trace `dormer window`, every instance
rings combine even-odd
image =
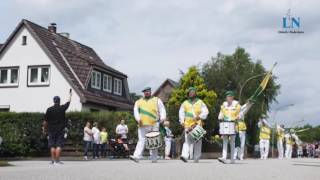
[[[23,46],[27,45],[27,36],[22,36],[22,44]]]
[[[104,74],[103,77],[103,91],[110,92],[111,94],[112,90],[112,77],[110,75]]]
[[[122,80],[117,78],[114,78],[114,94],[118,95],[122,95]]]
[[[91,87],[95,89],[99,89],[100,91],[101,87],[101,73],[97,71],[93,71],[91,77]]]

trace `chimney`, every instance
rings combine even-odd
[[[56,23],[50,23],[49,27],[48,25],[48,30],[53,33],[56,33],[57,27],[56,28]]]

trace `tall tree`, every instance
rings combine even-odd
[[[212,90],[209,91],[206,86],[205,82],[198,69],[194,66],[193,66],[191,67],[190,67],[187,73],[182,76],[180,80],[179,85],[172,93],[168,102],[167,106],[169,118],[170,119],[172,123],[171,125],[174,132],[174,134],[181,134],[182,130],[181,126],[178,121],[179,120],[178,113],[180,106],[183,102],[183,101],[187,99],[188,95],[187,91],[189,87],[195,87],[197,90],[197,96],[204,101],[210,111],[211,110],[214,106],[217,94]],[[210,121],[205,122],[205,128],[210,129]]]
[[[215,133],[218,133],[218,123],[217,119],[221,104],[225,101],[225,91],[232,90],[236,92],[236,99],[240,99],[240,103],[244,104],[254,92],[261,82],[267,72],[267,70],[263,66],[260,60],[254,62],[244,48],[238,47],[232,55],[224,55],[219,53],[202,67],[202,75],[209,90],[214,90],[218,95],[216,103],[214,108],[213,115],[216,120],[214,125],[215,129]],[[266,88],[257,100],[246,116],[245,120],[248,127],[247,131],[249,143],[252,145],[256,144],[258,140],[258,135],[257,123],[260,117],[266,114],[269,109],[272,102],[276,101],[276,97],[279,93],[280,85],[275,82],[276,76],[272,76]]]

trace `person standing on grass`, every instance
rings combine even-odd
[[[86,124],[85,128],[84,126],[84,138],[83,136],[84,144],[84,159],[87,160],[88,160],[88,159],[87,155],[92,143],[93,138],[93,134],[91,128],[91,124],[89,121]]]
[[[48,108],[45,115],[43,125],[43,133],[48,134],[48,145],[50,149],[51,156],[51,160],[50,164],[54,165],[55,164],[64,164],[60,161],[60,157],[62,149],[64,145],[64,143],[65,137],[64,139],[65,129],[67,124],[65,116],[66,111],[68,108],[70,104],[72,96],[72,91],[70,90],[69,94],[69,98],[67,102],[63,105],[60,105],[60,97],[56,95],[53,99],[54,105]]]

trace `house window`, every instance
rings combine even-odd
[[[30,66],[32,67],[28,67],[28,86],[46,86],[50,84],[49,78],[50,80],[50,66]]]
[[[7,67],[5,68],[0,68],[0,86],[18,86],[19,70],[19,68],[17,67]]]
[[[97,89],[101,89],[101,73],[97,71],[93,71],[92,73],[91,80],[91,87]]]
[[[114,94],[118,95],[122,95],[122,80],[117,78],[114,78]]]
[[[112,92],[112,77],[109,75],[104,74],[103,77],[103,91],[110,92]]]
[[[27,36],[22,36],[22,45],[27,45]]]

